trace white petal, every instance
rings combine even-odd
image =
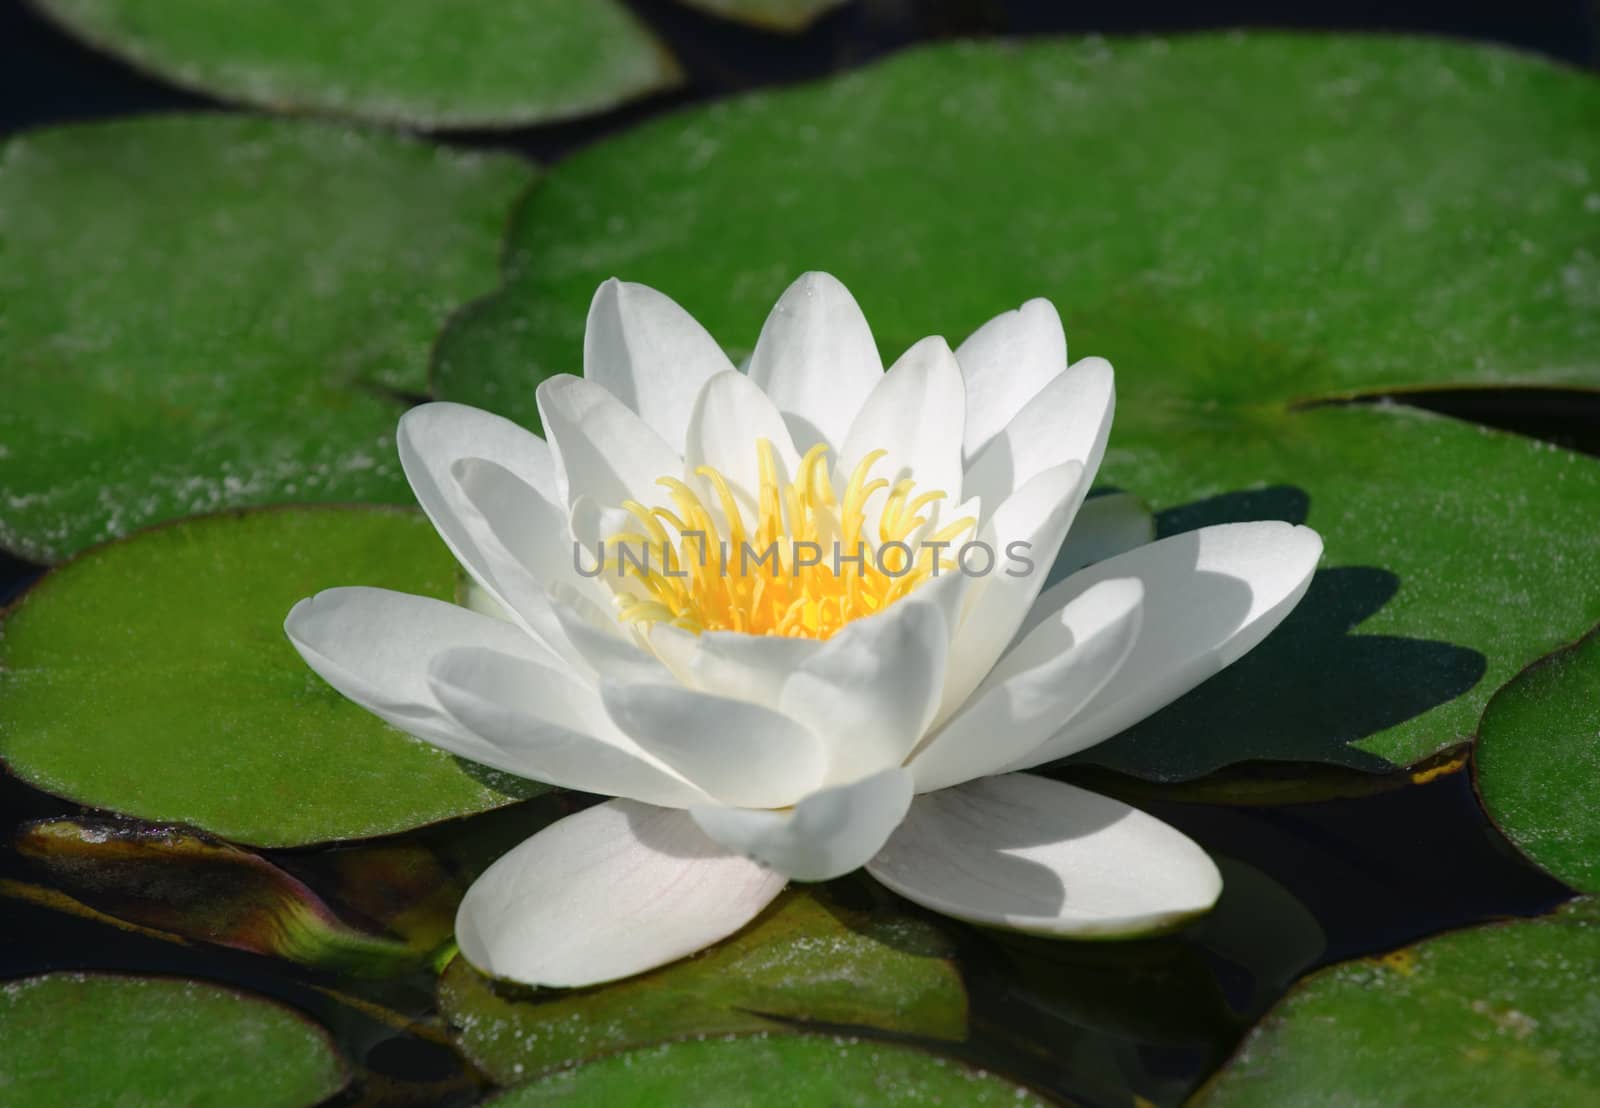
[[[438,600],[375,588],[352,587],[327,590],[297,603],[285,619],[285,633],[309,666],[339,692],[398,728],[456,754],[492,765],[497,751],[451,717],[427,684],[428,667],[439,652],[462,646],[482,646],[548,664],[559,664],[551,653],[517,626]]]
[[[543,440],[508,420],[467,406],[440,402],[414,407],[401,418],[396,436],[400,461],[418,501],[453,554],[471,576],[528,628],[543,634],[541,590],[530,566],[499,540],[486,517],[457,480],[458,467],[471,459],[493,466],[530,491],[529,504],[548,503],[557,483],[551,450]],[[557,520],[550,521],[556,528],[551,541],[557,543],[566,528]]]
[[[882,376],[851,425],[836,468],[838,486],[842,488],[860,461],[870,452],[881,449],[888,453],[873,470],[873,475],[893,482],[908,476],[915,480],[918,493],[943,490],[952,503],[963,498],[961,450],[965,400],[960,368],[944,339],[934,335],[915,344]],[[874,499],[880,503],[886,494],[880,491]],[[868,534],[876,536],[875,521]],[[876,521],[876,512],[869,512],[870,519]]]
[[[397,447],[406,476],[431,519],[436,508],[448,509],[451,492],[445,479],[456,460],[468,457],[486,458],[508,469],[549,499],[556,499],[556,469],[548,444],[540,437],[510,420],[479,409],[451,402],[432,402],[409,409],[401,418],[397,429]]]
[[[611,724],[595,690],[549,668],[493,650],[465,647],[441,653],[429,668],[429,685],[438,701],[452,717],[491,749],[486,764],[561,787],[630,798],[676,808],[706,801],[706,795],[635,744]]]
[[[660,623],[651,629],[651,644],[663,655],[670,649],[680,679],[703,691],[765,705],[778,704],[783,687],[795,671],[826,647],[825,641],[772,635],[757,635],[727,631],[707,631],[697,635]],[[666,649],[658,640],[670,639],[675,646]]]
[[[604,677],[638,683],[666,683],[675,680],[669,670],[656,658],[623,632],[619,624],[601,609],[588,603],[573,591],[558,587],[552,594],[552,611],[572,652],[574,665],[593,677]]]
[[[1133,937],[1169,930],[1212,907],[1221,891],[1221,876],[1206,852],[1177,830],[1123,803],[1066,784],[1027,774],[1008,774],[920,796],[886,847],[868,865],[868,872],[895,892],[936,912],[969,922],[1046,935],[1083,938]]]
[[[1050,572],[1052,582],[1061,580],[1087,566],[1153,541],[1155,536],[1155,521],[1147,506],[1137,497],[1124,493],[1092,496],[1084,502],[1075,517]]]
[[[648,286],[611,279],[599,286],[590,308],[584,342],[584,378],[606,389],[643,418],[675,452],[682,453],[693,400],[705,381],[717,373],[735,369],[722,350],[698,322],[670,298]]]
[[[1116,734],[1201,683],[1257,645],[1292,609],[1308,587],[1323,547],[1320,537],[1311,529],[1274,520],[1212,526],[1145,545],[1079,572],[1041,595],[1031,618],[1037,618],[1100,581],[1117,577],[1138,577],[1145,586],[1143,621],[1133,652],[1120,671],[1064,729],[1012,767],[1022,768],[1067,756]]]
[[[953,641],[948,672],[935,726],[949,718],[984,678],[1011,641],[1044,584],[1045,577],[1087,489],[1087,476],[1078,462],[1069,462],[1040,473],[1001,504],[980,531],[979,540],[996,553],[993,571],[972,581],[964,602],[963,616]],[[1027,561],[1013,558],[1015,552]]]
[[[994,435],[1000,432],[1030,399],[1067,368],[1067,343],[1057,311],[1047,299],[1034,299],[1023,304],[1019,309],[996,316],[973,333],[956,351],[966,385],[967,402],[964,453],[969,462]]]
[[[619,979],[675,961],[734,933],[756,916],[785,887],[783,877],[746,859],[726,853],[707,839],[686,813],[616,799],[553,823],[498,860],[473,883],[457,911],[456,938],[466,959],[487,974],[536,986],[581,987]]]
[[[876,854],[905,815],[912,798],[912,778],[903,769],[888,769],[848,785],[836,786],[811,794],[790,810],[776,811],[736,808],[696,807],[690,813],[705,833],[726,848],[748,856],[797,881],[829,880],[857,869]]]
[[[919,793],[940,789],[998,771],[1031,751],[1070,719],[1110,680],[1132,649],[1138,629],[1143,587],[1137,579],[1112,579],[1085,591],[1050,619],[1043,621],[1007,652],[964,707],[918,751],[909,764]]]
[[[1017,415],[974,456],[966,472],[966,491],[996,505],[1042,470],[1071,461],[1081,463],[1091,484],[1103,456],[1114,412],[1114,376],[1111,365],[1101,358],[1087,358],[1066,369],[1024,405]]]
[[[661,476],[679,476],[682,466],[680,448],[672,447],[657,432],[608,391],[590,381],[568,375],[557,375],[542,382],[537,389],[538,408],[562,477],[562,489],[569,507],[581,496],[586,496],[602,507],[616,507],[629,498],[651,506],[669,503],[665,490],[656,483]]]
[[[526,575],[516,575],[519,582],[531,581],[545,587],[560,585],[572,588],[593,603],[605,603],[609,592],[596,580],[578,574],[567,511],[507,468],[486,458],[463,458],[451,466],[451,475],[472,512],[469,517],[480,534],[486,533],[494,542],[481,542],[482,547],[519,564]],[[513,602],[519,598],[513,594],[505,599]]]
[[[600,692],[613,723],[641,746],[723,804],[756,808],[786,807],[820,786],[825,764],[823,745],[806,728],[776,711],[745,701],[720,697],[675,686],[604,683]]]
[[[667,678],[657,662],[625,639],[611,614],[611,592],[601,580],[582,575],[566,512],[508,469],[484,458],[463,458],[452,465],[450,477],[460,494],[461,519],[468,521],[499,589],[491,594],[510,616],[574,667],[594,673],[632,663],[628,671],[635,680]]]
[[[758,518],[760,458],[758,444],[763,438],[772,444],[779,483],[787,483],[798,473],[799,459],[782,415],[763,391],[748,378],[734,370],[710,379],[699,394],[689,426],[685,457],[688,481],[701,487],[704,502],[715,505],[710,486],[694,473],[702,465],[711,467],[727,478],[748,530],[753,530]]]
[[[822,441],[837,451],[861,407],[883,374],[881,360],[866,319],[846,287],[827,273],[805,273],[789,287],[769,314],[750,360],[749,377],[769,395],[785,419],[798,450],[803,451]]]
[[[831,784],[850,781],[889,767],[898,766],[923,735],[936,709],[948,654],[948,626],[939,606],[913,594],[875,615],[847,625],[804,662],[785,684],[779,705],[783,712],[817,734],[830,752],[825,781]]]

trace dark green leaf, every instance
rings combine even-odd
[[[97,47],[176,84],[227,99],[279,111],[309,111],[427,127],[512,126],[586,114],[679,82],[677,63],[620,0],[520,0],[514,3],[474,0],[441,5],[430,0],[351,0],[310,6],[287,0],[236,0],[223,8],[203,0],[39,0],[40,7],[68,30]]]
[[[21,135],[0,150],[0,356],[5,362],[5,403],[0,408],[0,544],[35,560],[53,561],[153,522],[239,506],[290,501],[410,501],[394,452],[393,427],[413,395],[425,391],[428,348],[441,322],[457,304],[493,285],[496,246],[511,202],[530,178],[514,158],[443,151],[383,133],[215,114],[94,124]]]
[[[1585,892],[1600,892],[1600,733],[1600,633],[1592,633],[1582,641],[1534,665],[1495,695],[1483,717],[1474,752],[1477,785],[1485,807],[1500,828],[1536,863],[1570,885]]]

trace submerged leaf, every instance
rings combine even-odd
[[[841,906],[819,889],[787,891],[745,930],[700,955],[615,984],[584,990],[538,992],[491,982],[458,957],[440,982],[439,1007],[459,1032],[462,1050],[497,1081],[512,1082],[612,1051],[689,1036],[768,1030],[787,1020],[870,1027],[942,1039],[960,1039],[966,1028],[966,997],[948,940],[929,923],[886,910],[861,911]]]
[[[841,1037],[755,1034],[677,1042],[623,1052],[554,1074],[504,1094],[491,1102],[497,1108],[536,1108],[543,1105],[602,1104],[612,1108],[651,1108],[666,1104],[693,1104],[700,1108],[739,1108],[756,1103],[773,1108],[907,1108],[943,1104],[976,1108],[1043,1107],[1047,1102],[1022,1086],[958,1061],[903,1045]]]

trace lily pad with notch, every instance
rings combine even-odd
[[[1075,355],[1106,355],[1118,368],[1119,411],[1100,479],[1167,509],[1279,485],[1298,489],[1298,512],[1325,536],[1328,571],[1288,629],[1261,648],[1248,697],[1204,693],[1179,708],[1185,749],[1137,735],[1098,747],[1093,758],[1148,778],[1186,778],[1244,760],[1313,760],[1368,770],[1415,763],[1468,737],[1494,688],[1600,619],[1600,554],[1583,522],[1600,510],[1600,463],[1578,454],[1400,404],[1342,404],[1354,397],[1450,387],[1600,389],[1600,260],[1593,165],[1600,156],[1600,80],[1506,50],[1424,39],[1249,34],[1160,39],[970,43],[914,49],[864,70],[800,89],[759,93],[654,121],[567,158],[518,212],[505,256],[503,290],[457,318],[435,351],[435,391],[538,425],[532,395],[539,378],[580,365],[584,312],[597,283],[614,274],[668,291],[738,357],[752,344],[770,304],[801,269],[829,269],[853,289],[889,356],[930,331],[958,339],[999,311],[1038,295],[1059,305]],[[1313,643],[1315,666],[1271,657]],[[1372,680],[1396,665],[1415,678]]]

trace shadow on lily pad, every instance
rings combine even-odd
[[[1376,566],[1343,566],[1318,570],[1300,604],[1260,647],[1164,709],[1086,753],[1081,760],[1151,780],[1188,780],[1235,763],[1309,761],[1380,773],[1393,768],[1387,760],[1353,747],[1354,742],[1411,719],[1472,689],[1484,675],[1487,659],[1475,650],[1440,641],[1357,633],[1355,629],[1382,609],[1403,585],[1396,573]],[[1279,486],[1227,494],[1164,511],[1157,516],[1158,539],[1215,524],[1264,519],[1306,520],[1309,495],[1294,486]]]

